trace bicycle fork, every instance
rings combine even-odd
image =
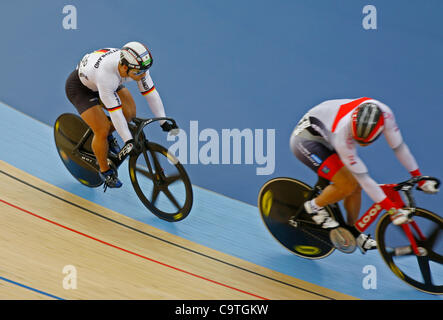
[[[417,244],[415,240],[409,224],[411,224],[413,228],[416,232],[420,238],[421,242],[426,240],[426,238],[421,231],[415,221],[411,221],[410,223],[406,223],[401,225],[401,226],[407,237],[410,242],[411,246],[412,249],[415,254],[415,255],[420,256],[426,255],[426,252],[420,251],[420,249]]]

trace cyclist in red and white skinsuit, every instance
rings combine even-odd
[[[379,101],[370,98],[344,99],[326,101],[309,110],[299,122],[292,134],[290,140],[290,147],[298,159],[315,171],[318,175],[333,182],[325,188],[319,196],[305,203],[305,210],[312,215],[313,220],[324,228],[333,228],[339,225],[324,209],[325,206],[344,200],[344,206],[347,212],[347,224],[353,227],[358,219],[361,202],[361,189],[363,189],[373,201],[380,204],[382,208],[390,212],[393,223],[397,225],[407,222],[409,212],[397,207],[386,195],[381,188],[370,176],[366,166],[357,153],[357,143],[362,146],[369,145],[383,133],[389,145],[393,150],[399,161],[413,177],[421,174],[416,161],[403,139],[392,111],[389,107]],[[376,243],[366,235],[359,233],[356,228],[351,228],[362,252],[376,248]],[[421,182],[420,189],[428,193],[434,193],[438,192],[434,181]]]

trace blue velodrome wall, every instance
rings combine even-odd
[[[84,53],[101,47],[119,47],[131,40],[143,41],[151,47],[155,61],[151,74],[164,101],[167,114],[177,119],[182,129],[189,130],[190,121],[198,121],[199,129],[212,128],[220,132],[225,128],[275,129],[275,171],[269,176],[256,175],[257,165],[215,165],[187,164],[192,183],[254,205],[261,183],[274,176],[293,176],[313,184],[315,178],[290,152],[288,144],[290,133],[298,120],[311,106],[328,99],[368,96],[381,100],[392,108],[405,138],[425,174],[443,177],[442,160],[443,156],[441,122],[443,117],[442,70],[443,41],[441,23],[443,4],[441,0],[383,1],[338,0],[256,1],[213,0],[161,1],[33,1],[17,0],[0,3],[1,64],[0,81],[0,100],[51,126],[60,113],[75,111],[64,96],[64,81]],[[391,182],[406,179],[408,175],[398,163],[384,141],[360,151],[377,182]],[[373,4],[377,10],[377,30],[365,30],[362,26],[363,6]],[[77,30],[63,29],[63,7],[73,4],[77,10]],[[442,196],[429,197],[419,196],[421,204],[436,212],[443,206]],[[151,116],[150,111],[133,83],[127,86],[134,92],[140,116]],[[166,143],[166,137],[156,127],[152,132],[153,139]]]

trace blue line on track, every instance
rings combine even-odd
[[[39,290],[22,284],[8,279],[3,277],[0,277],[0,280],[2,280],[13,284],[27,289],[47,296],[58,300],[64,300],[64,299]]]

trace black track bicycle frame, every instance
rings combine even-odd
[[[145,119],[135,118],[132,120],[135,125],[129,123],[129,128],[134,138],[134,144],[137,151],[142,151],[144,147],[148,141],[145,136],[143,131],[144,127],[154,122],[164,120],[172,122],[173,126],[176,126],[176,123],[174,119],[165,117],[161,117],[157,118]],[[84,134],[72,151],[72,153],[80,156],[89,166],[95,170],[98,169],[92,165],[96,161],[96,157],[88,152],[82,151],[83,146],[93,133],[92,129],[89,127]],[[117,168],[124,162],[128,155],[119,156],[119,155],[115,156],[111,154],[108,154],[108,157]],[[149,161],[147,160],[148,168],[152,174],[153,171]]]

